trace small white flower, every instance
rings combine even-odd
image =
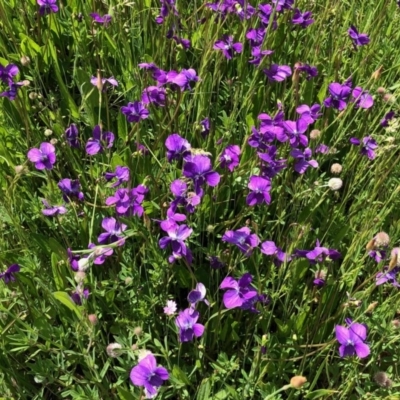
[[[119,350],[123,347],[118,343],[111,343],[107,346],[106,351],[109,357],[115,358],[119,356],[119,354],[118,350]]]
[[[176,312],[177,308],[177,305],[175,301],[169,300],[168,299],[166,307],[164,307],[164,313],[167,315],[172,315]]]
[[[343,183],[343,181],[339,178],[331,178],[328,182],[328,186],[331,190],[335,191],[340,189],[342,187]]]

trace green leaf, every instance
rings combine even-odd
[[[129,392],[130,391],[124,389],[120,387],[117,387],[118,394],[120,399],[123,400],[135,400],[138,398],[134,396]]]
[[[191,384],[189,380],[184,371],[180,369],[177,365],[174,365],[172,373],[174,376],[179,382],[184,384],[190,386]]]
[[[71,299],[69,295],[65,292],[57,291],[59,292],[54,292],[53,295],[57,300],[63,304],[77,315],[80,320],[82,316],[82,315],[81,311],[75,304]]]
[[[196,400],[208,400],[210,399],[211,385],[209,379],[203,379],[203,380],[199,388],[199,390],[197,394]]]
[[[51,263],[53,275],[57,290],[61,290],[65,287],[64,286],[63,278],[60,272],[58,263],[59,261],[56,253],[53,252],[51,255]]]
[[[320,389],[306,394],[304,397],[304,398],[309,399],[317,399],[323,397],[324,399],[328,398],[325,396],[330,396],[334,394],[334,393],[338,393],[338,391],[325,389]]]

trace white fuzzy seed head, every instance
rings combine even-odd
[[[331,178],[328,182],[328,186],[331,190],[335,191],[340,189],[343,185],[343,181],[339,178]]]

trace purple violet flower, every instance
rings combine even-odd
[[[307,258],[311,265],[312,264],[322,263],[328,258],[331,260],[336,260],[340,258],[341,254],[337,250],[320,246],[319,240],[317,240],[315,248],[312,250],[296,250],[295,253],[298,256]]]
[[[298,63],[301,65],[295,66],[296,71],[297,70],[303,72],[306,74],[306,80],[309,80],[318,75],[318,70],[315,66],[311,66],[307,64]]]
[[[135,215],[139,217],[143,215],[144,210],[141,204],[143,202],[145,195],[149,192],[148,188],[143,185],[139,185],[132,189],[117,189],[113,196],[108,197],[106,200],[106,206],[115,205],[117,215],[129,217]]]
[[[60,180],[58,184],[58,186],[61,191],[62,192],[64,201],[68,203],[74,198],[80,201],[84,201],[84,195],[82,191],[81,193],[81,188],[80,183],[78,179],[74,180],[72,180],[68,178],[63,178],[65,179]]]
[[[353,25],[348,29],[348,33],[352,41],[354,46],[360,46],[367,45],[370,41],[370,39],[368,35],[364,33],[360,34],[359,33],[357,29]]]
[[[108,83],[113,86],[118,86],[118,81],[113,77],[109,77],[111,78],[101,78],[101,87],[103,91],[106,89],[106,83]],[[98,88],[100,87],[99,82],[99,78],[95,76],[92,76],[90,81],[92,85],[96,86]]]
[[[357,87],[353,89],[352,94],[353,99],[351,100],[355,102],[355,107],[358,108],[368,109],[372,107],[374,103],[374,101],[371,95],[366,91],[364,91],[361,87]]]
[[[393,111],[389,111],[389,112],[385,114],[384,118],[380,121],[380,125],[383,127],[388,127],[389,125],[389,121],[391,121],[394,117],[395,119],[396,113]]]
[[[261,244],[261,252],[266,255],[271,256],[273,256],[273,260],[274,264],[278,267],[284,263],[287,262],[291,261],[291,256],[284,252],[281,248],[276,246],[276,244],[272,241],[266,241]]]
[[[400,271],[400,267],[394,267],[391,271],[387,272],[388,268],[389,267],[385,266],[383,272],[379,272],[376,276],[376,285],[381,285],[387,282],[391,284],[391,285],[395,287],[400,288],[400,284],[397,280],[397,276]]]
[[[230,172],[234,172],[233,171],[239,164],[239,160],[241,152],[240,147],[237,145],[228,145],[223,151],[219,159],[220,161],[220,166],[223,168],[228,168]]]
[[[235,279],[229,276],[224,279],[221,284],[219,288],[224,290],[228,290],[224,293],[223,300],[224,306],[228,309],[238,308],[242,308],[247,306],[249,302],[258,297],[257,291],[251,286],[252,277],[249,273],[245,273],[239,280],[235,280]]]
[[[170,164],[174,160],[179,160],[191,154],[190,152],[191,146],[189,142],[178,134],[175,133],[168,136],[165,142],[165,145],[167,149],[167,159]]]
[[[44,142],[41,143],[39,148],[33,148],[28,151],[27,156],[29,160],[35,164],[35,168],[39,170],[43,170],[45,169],[49,170],[53,169],[53,167],[56,161],[55,147],[50,143]]]
[[[292,24],[296,25],[300,25],[303,28],[305,28],[311,24],[314,23],[314,19],[310,18],[312,17],[312,12],[307,11],[303,13],[298,9],[296,7],[292,20]]]
[[[370,160],[373,160],[376,156],[375,151],[378,147],[378,145],[374,139],[369,136],[367,136],[362,139],[363,144],[360,151],[360,154],[367,156]],[[351,138],[350,141],[351,144],[358,146],[361,144],[360,140],[356,138]]]
[[[286,9],[287,10],[291,10],[294,2],[294,0],[272,0],[272,3],[275,4],[276,10],[276,11],[281,12],[282,12]]]
[[[166,91],[164,88],[160,88],[156,86],[149,86],[143,90],[141,98],[141,101],[143,105],[153,104],[157,106],[164,107],[165,105],[166,95]]]
[[[93,253],[93,264],[98,265],[100,265],[104,263],[107,257],[111,256],[113,254],[113,250],[112,248],[102,247],[97,247],[94,243],[90,243],[88,246],[89,249],[95,249]]]
[[[190,250],[184,242],[192,233],[194,231],[186,225],[175,226],[171,225],[169,230],[167,232],[168,236],[162,237],[159,241],[159,245],[161,249],[165,249],[170,243],[172,250],[172,254],[168,259],[171,264],[177,259],[184,257],[190,265],[192,261],[192,255]]]
[[[246,37],[249,41],[251,47],[256,47],[262,45],[266,34],[266,30],[265,26],[257,29],[251,29],[246,33]]]
[[[258,14],[260,18],[262,26],[266,28],[269,24],[271,15],[274,13],[274,9],[272,5],[268,4],[259,4],[258,8],[259,10]],[[274,15],[272,22],[272,29],[275,30],[277,29],[276,15]]]
[[[212,170],[211,160],[207,156],[201,155],[195,155],[192,160],[185,163],[183,169],[183,174],[184,176],[193,180],[196,194],[201,196],[203,192],[201,186],[206,183],[212,187],[217,186],[220,180],[220,175],[216,172]]]
[[[163,383],[163,381],[169,380],[169,375],[167,370],[164,367],[160,366],[157,367],[156,359],[153,354],[149,354],[138,362],[138,365],[131,369],[130,376],[130,380],[135,386],[144,387],[144,390],[146,398],[154,398],[157,394],[158,389]]]
[[[373,258],[377,263],[379,263],[386,258],[386,251],[384,250],[372,250],[368,252],[369,257]]]
[[[37,4],[40,6],[39,9],[39,13],[41,16],[45,15],[49,13],[57,13],[58,11],[58,7],[56,3],[56,0],[37,0]]]
[[[290,67],[286,65],[284,65],[272,64],[269,69],[263,69],[263,71],[268,78],[270,82],[281,82],[288,78],[292,73],[292,71]]]
[[[190,304],[190,308],[195,308],[195,307],[197,303],[203,301],[208,307],[210,304],[206,298],[205,299],[206,293],[206,289],[204,285],[205,284],[198,282],[195,289],[191,291],[188,295],[188,301]]]
[[[259,158],[263,161],[262,166],[262,175],[271,179],[275,176],[282,170],[287,167],[287,159],[276,159],[277,154],[277,150],[276,146],[270,145],[265,153],[257,153]]]
[[[124,182],[128,182],[130,179],[130,171],[128,167],[121,166],[117,165],[114,173],[108,172],[104,174],[106,180],[109,181],[114,178],[118,178],[117,179],[111,186],[112,187],[116,187],[120,185]]]
[[[291,147],[297,147],[300,145],[306,147],[308,144],[308,139],[305,133],[309,126],[307,118],[302,118],[302,117],[296,121],[292,121],[288,120],[282,122],[283,132],[277,134],[277,140],[281,142],[285,142],[289,139]]]
[[[304,152],[299,149],[293,149],[290,153],[291,156],[297,160],[294,165],[294,170],[300,174],[304,174],[309,167],[317,168],[319,164],[316,160],[311,160],[312,154],[312,150],[309,148],[305,148]]]
[[[121,111],[126,117],[128,122],[132,123],[133,122],[139,122],[140,120],[147,119],[149,116],[149,111],[144,107],[144,103],[137,101],[133,102],[129,102],[127,106],[125,106],[121,107]]]
[[[0,65],[0,80],[5,84],[10,86],[13,82],[14,78],[19,72],[19,70],[17,66],[13,64],[9,64],[5,66]]]
[[[88,299],[90,293],[88,289],[85,289],[77,288],[77,290],[73,292],[72,293],[70,297],[73,302],[78,305],[82,305],[82,300],[84,299]]]
[[[270,196],[271,186],[271,182],[269,178],[258,176],[252,175],[249,180],[248,187],[251,192],[247,195],[246,199],[246,203],[250,206],[252,206],[263,203],[270,204],[271,200],[271,194]]]
[[[249,227],[244,227],[234,231],[226,231],[222,238],[222,241],[236,245],[242,253],[244,253],[247,257],[250,256],[254,248],[258,246],[260,242],[260,240],[256,234],[251,234]]]
[[[351,87],[347,85],[334,82],[334,83],[329,84],[328,91],[329,89],[330,96],[324,100],[324,105],[329,108],[332,107],[337,109],[341,111],[345,109],[347,105],[346,101],[347,101],[350,95],[351,91]]]
[[[321,106],[319,104],[315,104],[310,107],[308,105],[304,104],[296,108],[296,112],[300,115],[303,120],[309,125],[313,123],[322,116],[322,113],[320,113]]]
[[[209,135],[210,129],[210,122],[209,118],[206,118],[201,121],[200,120],[201,130],[201,134],[203,138],[205,138]]]
[[[196,206],[200,204],[201,200],[201,197],[193,192],[188,192],[188,188],[186,183],[179,179],[172,181],[170,189],[175,198],[171,203],[171,209],[175,212],[179,204],[180,205],[184,206],[187,212],[192,213],[194,212]]]
[[[79,148],[80,146],[79,140],[78,137],[79,133],[77,125],[73,123],[65,130],[65,137],[67,142],[69,146],[75,148]]]
[[[106,26],[111,22],[112,18],[112,16],[108,14],[106,14],[102,17],[97,13],[90,13],[89,15],[93,18],[94,22],[96,22],[100,24],[104,24],[104,26]]]
[[[233,36],[229,35],[224,35],[222,39],[216,41],[213,47],[213,48],[217,50],[221,50],[226,58],[231,60],[234,55],[234,53],[241,53],[243,49],[243,47],[242,43],[238,42],[237,43],[233,43]]]
[[[0,273],[0,281],[1,279],[3,280],[5,284],[7,284],[16,280],[16,278],[14,274],[20,271],[20,266],[17,264],[12,264],[12,265],[8,267],[6,271]]]
[[[45,207],[46,208],[42,210],[43,215],[48,216],[64,215],[67,211],[67,209],[63,206],[52,206],[44,199],[41,200]]]
[[[366,340],[367,334],[367,329],[365,325],[357,323],[351,323],[348,328],[338,325],[335,326],[335,330],[336,338],[340,344],[339,351],[340,357],[351,356],[357,355],[358,358],[365,358],[370,354],[370,350],[368,345],[363,342]]]
[[[0,97],[6,97],[10,100],[12,101],[15,100],[18,91],[20,87],[24,86],[24,83],[22,82],[17,82],[15,83],[11,83],[8,90],[4,91],[0,93]]]
[[[226,263],[222,262],[219,257],[215,256],[211,256],[209,257],[210,267],[213,269],[221,269],[225,267],[226,265]]]
[[[101,244],[105,244],[117,242],[117,246],[121,246],[125,243],[125,239],[123,236],[123,232],[127,229],[127,225],[120,223],[113,217],[104,218],[102,222],[102,227],[106,232],[100,234],[97,241]]]
[[[179,329],[179,342],[187,342],[191,341],[196,337],[201,337],[203,334],[205,329],[204,325],[197,323],[199,316],[199,312],[194,310],[190,308],[187,308],[179,313],[179,314],[175,321],[176,324]]]
[[[160,226],[163,231],[167,232],[172,229],[176,229],[179,227],[178,222],[182,222],[186,220],[186,216],[184,214],[176,213],[175,212],[171,206],[167,211],[167,219],[162,221],[160,221]]]
[[[104,133],[100,125],[96,125],[94,128],[92,133],[93,137],[89,139],[86,145],[86,153],[89,155],[95,155],[99,153],[103,152],[104,148],[108,149],[112,147],[115,137],[113,133],[108,131]]]
[[[321,143],[321,144],[318,145],[315,150],[315,153],[326,154],[328,154],[330,149],[327,145]]]

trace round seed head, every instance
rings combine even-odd
[[[307,381],[307,380],[305,377],[301,376],[295,376],[291,378],[290,383],[291,386],[296,389],[300,389]]]
[[[340,189],[343,185],[343,181],[339,178],[331,178],[328,182],[328,186],[331,190],[335,191]]]
[[[89,321],[93,326],[97,324],[98,323],[98,319],[96,315],[94,314],[89,314],[88,317]]]
[[[380,87],[377,89],[377,93],[380,95],[384,95],[386,93],[386,89],[384,87]]]
[[[378,247],[387,247],[390,241],[390,238],[388,234],[384,232],[379,232],[375,237],[375,246]]]
[[[37,97],[38,96],[37,93],[33,92],[30,92],[28,96],[31,100],[35,100]]]
[[[133,333],[134,331],[134,333],[136,336],[140,336],[141,335],[143,330],[142,329],[141,327],[135,327]]]
[[[30,58],[27,56],[22,56],[20,60],[21,65],[24,66],[28,66],[30,63]]]
[[[332,163],[331,169],[331,173],[336,174],[340,174],[342,171],[342,165],[338,163],[334,163],[333,165]]]
[[[316,129],[315,129],[310,132],[310,139],[314,140],[318,139],[321,135],[321,131]]]
[[[58,143],[58,139],[54,138],[53,137],[50,141],[50,142],[52,145],[56,145]]]
[[[398,329],[400,328],[400,320],[398,319],[394,319],[392,322],[392,324],[393,328]]]
[[[380,372],[375,373],[374,378],[375,381],[379,386],[384,387],[388,387],[392,386],[392,381],[391,381],[386,373],[382,371],[378,371]]]
[[[394,103],[396,99],[395,98],[392,94],[388,93],[387,93],[382,97],[384,98],[382,98],[384,102],[390,103]]]
[[[107,346],[106,351],[109,357],[115,358],[119,356],[120,352],[118,351],[123,347],[118,343],[111,343]]]
[[[83,271],[78,271],[77,273],[76,271],[75,278],[74,276],[76,282],[78,283],[83,282],[86,277],[86,273]],[[78,263],[79,265],[79,262]]]

